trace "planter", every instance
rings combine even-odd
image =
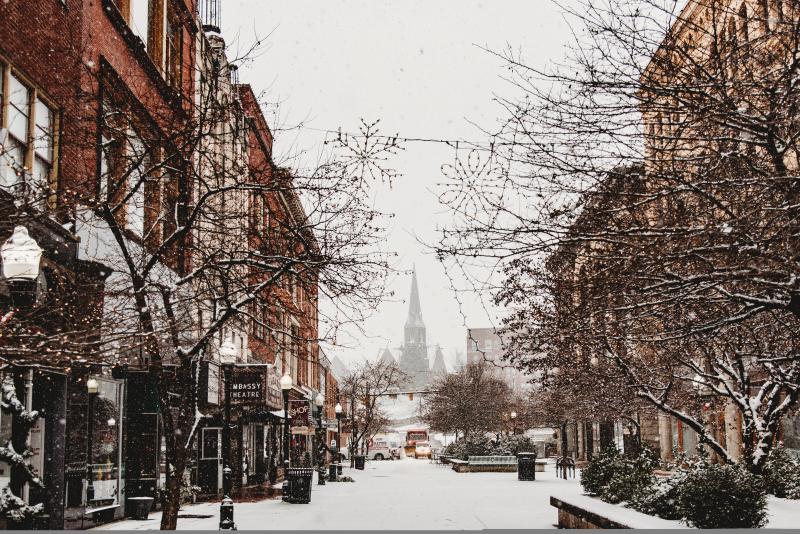
[[[152,497],[131,497],[127,499],[126,506],[126,510],[128,517],[137,520],[147,520],[149,514],[152,509],[154,498]]]

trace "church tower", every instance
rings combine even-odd
[[[415,268],[412,272],[412,280],[408,314],[404,328],[404,339],[400,361],[400,367],[402,371],[409,375],[410,386],[416,389],[424,389],[430,382],[429,360],[427,354],[426,329],[422,317],[416,272]]]

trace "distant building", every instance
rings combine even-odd
[[[397,362],[390,349],[386,347],[381,354],[379,361],[388,365],[392,365],[397,364]]]
[[[407,320],[404,326],[404,339],[399,364],[402,371],[409,375],[409,385],[416,389],[424,389],[430,382],[430,366],[427,352],[426,329],[422,316],[416,272],[415,268],[412,274],[412,281]]]
[[[446,375],[448,371],[445,363],[443,354],[440,346],[436,345],[435,356],[433,365],[431,369],[431,375],[432,379],[440,378]]]
[[[467,332],[467,364],[482,364],[491,368],[496,376],[504,380],[514,393],[518,393],[522,391],[527,383],[526,376],[503,359],[505,342],[497,333],[495,328],[470,328]]]

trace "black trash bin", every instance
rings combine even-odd
[[[520,452],[517,454],[518,470],[517,468],[518,476],[518,480],[523,481],[531,481],[535,480],[536,453],[530,452]]]
[[[288,489],[288,496],[284,501],[292,503],[309,503],[310,501],[313,473],[313,468],[290,467],[287,473]]]
[[[343,475],[343,466],[341,462],[337,464],[337,468],[338,474],[339,476]]]
[[[354,458],[354,465],[355,469],[360,470],[364,470],[365,466],[365,456],[363,455],[355,455]]]
[[[139,497],[128,497],[126,504],[126,510],[128,517],[137,520],[147,520],[149,513],[152,509],[154,497],[141,496]]]

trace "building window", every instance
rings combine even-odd
[[[126,203],[126,227],[140,237],[144,235],[145,205],[145,184],[147,171],[149,166],[147,154],[147,148],[135,132],[130,129],[127,153],[130,163],[125,194],[127,198]]]
[[[52,190],[55,155],[56,114],[53,106],[46,102],[40,91],[24,81],[16,72],[6,65],[0,64],[0,124],[5,132],[0,139],[2,159],[0,157],[0,187],[29,195],[35,203],[47,201]]]
[[[150,0],[130,0],[130,14],[128,18],[129,26],[133,32],[139,37],[146,48],[149,46],[150,14]]]
[[[222,429],[216,428],[203,428],[202,452],[201,459],[217,459],[221,458],[220,435]]]
[[[175,15],[171,2],[167,4],[168,15],[166,20],[165,35],[165,59],[164,63],[165,77],[168,83],[173,87],[180,88],[182,77],[182,57],[182,29],[179,18]]]
[[[260,340],[263,340],[267,338],[267,328],[266,326],[268,318],[268,307],[267,302],[261,299],[257,299],[254,303],[254,311],[253,326],[252,330],[254,337]]]

